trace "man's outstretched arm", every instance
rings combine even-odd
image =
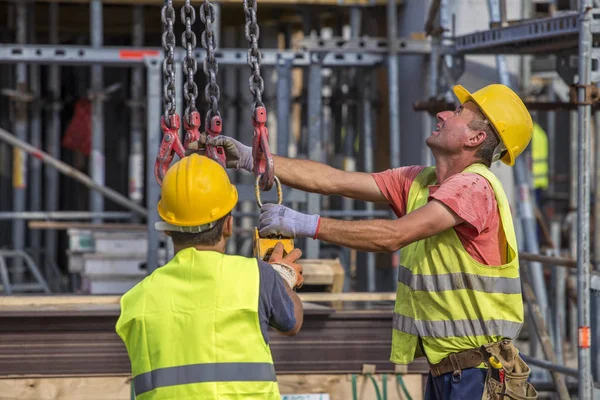
[[[385,198],[379,189],[370,173],[351,172],[343,171],[315,161],[288,158],[274,155],[274,172],[283,184],[293,188],[308,192],[326,195],[339,195],[360,200],[374,202],[387,202]],[[211,145],[223,147],[226,153],[227,167],[241,169],[252,172],[252,148],[245,145],[234,139],[223,135],[207,138],[204,134],[198,143],[193,144],[196,150],[207,141]]]
[[[268,204],[264,206],[259,221],[259,230],[263,235],[277,233],[287,235],[311,237],[335,244],[361,251],[374,252],[394,252],[411,243],[435,235],[464,222],[464,220],[442,203],[436,200],[432,200],[426,205],[396,220],[367,220],[351,221],[322,218],[318,216],[302,214],[280,205]]]

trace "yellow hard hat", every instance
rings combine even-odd
[[[474,102],[490,122],[506,148],[506,153],[501,159],[506,165],[513,166],[517,157],[522,153],[529,143],[532,137],[533,127],[532,117],[523,102],[515,92],[505,85],[499,84],[491,84],[473,93],[471,93],[461,85],[457,85],[453,87],[454,92],[460,102],[464,103],[469,100]]]
[[[178,161],[169,168],[162,181],[161,198],[157,206],[158,212],[163,221],[155,224],[156,229],[160,230],[177,231],[195,233],[207,230],[213,227],[215,222],[229,213],[236,205],[238,198],[238,193],[234,185],[232,185],[224,168],[209,157],[193,154]]]

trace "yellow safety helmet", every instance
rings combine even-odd
[[[462,86],[458,85],[454,86],[453,90],[459,101],[463,103],[470,100],[474,102],[490,122],[499,136],[506,149],[506,153],[500,160],[509,166],[513,166],[517,157],[521,154],[530,142],[533,130],[533,122],[530,114],[523,102],[515,92],[505,85],[499,84],[491,84],[473,93],[471,93]]]
[[[163,221],[155,224],[156,229],[163,231],[176,231],[194,233],[205,231],[213,227],[215,222],[229,213],[235,206],[238,200],[238,193],[234,185],[232,185],[224,168],[209,157],[193,154],[178,161],[169,168],[162,181],[161,198],[157,206],[158,212]]]

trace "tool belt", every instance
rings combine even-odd
[[[439,363],[435,364],[429,364],[431,375],[437,377],[449,373],[460,379],[463,370],[480,366],[483,362],[487,366],[488,372],[486,377],[484,393],[481,400],[526,400],[538,398],[538,393],[528,381],[531,370],[519,355],[517,350],[511,340],[506,339],[499,342],[486,344],[481,347],[451,354]]]

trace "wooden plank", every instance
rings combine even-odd
[[[119,305],[120,296],[106,295],[108,296],[80,295],[65,296],[61,295],[35,296],[0,296],[0,310],[36,308],[47,307],[62,307],[65,309],[71,307],[79,309],[86,306],[96,306]],[[297,293],[303,302],[332,302],[336,301],[345,302],[378,301],[394,301],[396,297],[396,293],[373,293],[367,292],[363,293],[351,292],[344,293]]]
[[[108,376],[106,377],[64,377],[13,379],[0,379],[0,400],[18,399],[23,400],[130,400],[130,377],[122,376]],[[352,399],[352,386],[351,375],[335,375],[278,375],[280,391],[282,395],[321,393],[328,393],[331,400],[345,400]],[[359,400],[377,400],[373,383],[367,376],[358,375],[356,386]],[[402,377],[412,398],[416,400],[423,399],[421,375],[403,375]],[[405,400],[398,393],[395,375],[387,375],[387,400]],[[383,390],[382,375],[373,375],[381,393]]]
[[[336,6],[369,6],[378,5],[380,6],[388,4],[386,0],[308,0],[260,0],[260,4],[288,6],[295,6],[299,4],[321,5]],[[131,5],[135,4],[144,5],[154,5],[158,6],[163,4],[165,0],[103,0],[103,4]],[[60,0],[61,3],[67,3],[84,4],[89,3],[90,0]],[[219,3],[224,4],[233,4],[238,5],[240,4],[239,0],[219,0]],[[57,2],[57,0],[36,0],[36,2],[41,3]],[[173,0],[174,5],[178,6],[182,4],[184,0]],[[405,0],[396,0],[396,4],[403,4]]]

